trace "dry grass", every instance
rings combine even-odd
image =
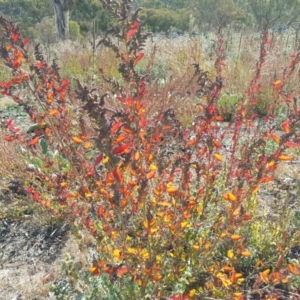
[[[300,182],[300,178],[299,165],[297,162],[287,163],[289,162],[283,162],[278,165],[274,175],[275,180],[287,180],[285,179],[295,180],[298,182]]]
[[[260,40],[258,34],[251,33],[247,33],[241,38],[237,35],[233,35],[231,47],[228,49],[226,58],[227,66],[224,70],[224,93],[231,94],[243,95],[255,71],[256,61],[259,55]],[[296,51],[297,47],[295,40],[296,36],[291,34],[290,36],[275,34],[270,34],[269,36],[271,44],[267,48],[268,52],[266,61],[262,70],[260,81],[263,87],[258,96],[259,105],[263,105],[264,102],[269,104],[273,99],[273,92],[272,83],[277,79],[281,79],[283,73],[284,67],[288,67],[290,58],[288,55]],[[285,85],[288,89],[296,85],[299,79],[296,76]]]
[[[16,146],[17,145],[13,142],[8,142],[4,140],[5,134],[6,136],[4,129],[0,129],[0,141],[1,139],[0,148],[0,158],[1,156],[0,173],[1,178],[0,182],[4,180],[6,181],[12,179],[16,176],[22,176],[22,171],[26,167],[25,165],[20,158]]]
[[[15,102],[9,97],[0,97],[0,110],[7,107],[8,106],[15,105]]]
[[[203,35],[193,38],[182,36],[175,39],[168,39],[164,37],[156,37],[148,40],[145,50],[145,57],[137,64],[137,69],[143,73],[150,73],[151,77],[148,89],[148,116],[171,107],[174,108],[182,122],[188,125],[198,112],[195,106],[197,100],[194,96],[197,89],[197,84],[191,80],[194,70],[191,64],[199,63],[201,68],[208,71],[212,80],[214,80],[215,74],[214,64],[216,57],[215,49],[217,38],[214,33],[209,33],[204,37]],[[57,58],[61,68],[63,76],[80,79],[84,84],[94,84],[101,95],[109,90],[109,86],[102,80],[99,69],[103,70],[105,75],[118,81],[122,82],[118,69],[118,60],[110,49],[101,46],[96,48],[94,54],[90,42],[80,44],[73,42],[54,45],[47,49],[49,61],[53,58]],[[229,29],[224,31],[225,60],[227,65],[223,70],[224,84],[222,95],[237,95],[240,99],[244,94],[255,72],[256,61],[259,57],[260,39],[260,33],[246,32],[237,33]],[[273,89],[272,84],[275,79],[280,79],[283,71],[283,66],[289,66],[289,54],[295,51],[297,47],[296,36],[293,32],[286,35],[270,33],[269,37],[272,42],[268,47],[268,56],[262,72],[260,81],[263,87],[258,94],[258,111],[263,114],[267,112],[269,106],[273,100]],[[299,83],[296,77],[285,85],[288,89]],[[115,102],[112,97],[106,101]],[[157,96],[159,94],[159,102]]]

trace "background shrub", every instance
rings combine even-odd
[[[80,40],[82,37],[81,33],[80,32],[80,25],[76,22],[71,20],[69,23],[69,31],[70,39],[76,41]]]

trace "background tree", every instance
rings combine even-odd
[[[70,19],[71,19],[79,23],[81,31],[84,33],[91,31],[94,27],[98,30],[104,32],[112,25],[112,21],[109,15],[103,8],[101,2],[98,0],[74,0],[70,6]]]
[[[277,23],[289,24],[299,21],[300,11],[300,0],[192,0],[133,0],[134,7],[144,7],[141,16],[144,24],[151,31],[167,31],[174,27],[179,30],[186,32],[189,28],[190,15],[195,20],[194,24],[200,28],[205,24],[212,24],[219,20],[221,17],[225,24],[237,21],[260,25],[263,17],[268,16],[272,19],[276,19]],[[80,27],[80,34],[86,37],[89,32],[95,32],[97,36],[102,32],[104,32],[113,25],[113,21],[103,8],[100,0],[0,0],[0,13],[17,21],[20,28],[23,33],[31,38],[37,37],[38,27],[51,20],[56,24],[59,39],[69,38],[68,33],[69,20],[77,22]]]
[[[241,9],[246,12],[252,15],[257,24],[260,25],[263,19],[267,16],[271,19],[277,20],[277,23],[281,23],[288,24],[299,21],[300,7],[300,0],[250,0],[252,1],[246,0],[234,0],[234,4]]]
[[[18,24],[23,34],[30,37],[33,37],[33,30],[37,23],[41,23],[44,18],[49,17],[53,17],[53,7],[52,1],[48,0],[0,0],[0,13],[5,16],[14,19]]]
[[[69,35],[69,4],[70,6],[69,0],[52,0],[53,2],[54,11],[55,17],[55,22],[57,33],[58,38],[62,40],[65,40]]]
[[[99,0],[0,0],[0,13],[17,21],[20,28],[25,35],[31,38],[35,37],[39,26],[38,24],[43,23],[45,18],[51,18],[55,24],[53,16],[56,16],[56,9],[62,12],[62,19],[64,17],[62,1],[64,1],[67,6],[68,10],[67,12],[69,20],[76,21],[80,26],[81,33],[85,33],[89,31],[93,28],[92,23],[95,22],[98,30],[103,31],[107,30],[111,24],[111,19],[107,13],[106,14]],[[56,19],[60,21],[60,18]]]
[[[194,15],[199,26],[206,23],[207,24],[215,23],[217,21],[221,19],[227,24],[233,21],[239,21],[244,22],[246,18],[246,14],[243,10],[236,6],[233,0],[217,0],[213,1],[209,0],[188,0],[188,5]]]
[[[41,43],[49,45],[50,44],[55,43],[56,39],[56,31],[54,21],[54,17],[46,17],[41,20],[41,22],[37,23],[33,29],[32,27],[32,33],[35,38],[36,38],[37,42],[41,42]]]
[[[141,18],[149,31],[154,32],[167,32],[173,27],[181,31],[187,31],[189,24],[189,18],[190,12],[187,10],[173,10],[165,8],[154,9],[152,8],[145,8],[141,13]]]

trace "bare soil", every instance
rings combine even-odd
[[[61,265],[66,255],[77,257],[80,251],[77,244],[69,233],[69,229],[66,225],[60,224],[44,224],[33,216],[29,216],[19,220],[15,220],[10,218],[0,220],[0,300],[25,300],[29,299],[34,300],[55,299],[49,290],[51,284],[63,277]]]

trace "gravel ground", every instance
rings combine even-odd
[[[47,299],[53,299],[49,293],[49,286],[48,281],[54,280],[56,276],[53,267],[55,262],[60,256],[68,238],[68,228],[65,226],[59,227],[56,225],[45,225],[41,226],[30,217],[29,219],[17,220],[8,219],[0,220],[0,261],[1,265],[0,272],[0,299],[34,299],[38,300]]]
[[[49,224],[33,215],[18,220],[14,220],[9,218],[0,220],[0,300],[49,300],[56,299],[54,295],[50,290],[52,284],[57,284],[64,281],[65,277],[62,270],[62,265],[68,257],[73,259],[73,263],[88,267],[86,257],[73,235],[70,234],[68,227],[62,224]]]

